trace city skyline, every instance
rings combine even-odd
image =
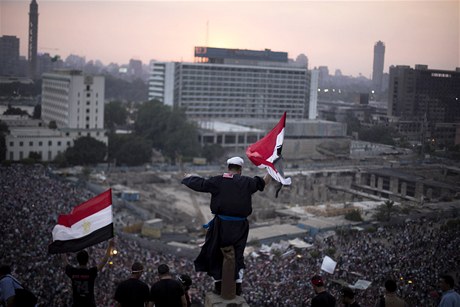
[[[289,58],[294,59],[300,54],[305,54],[309,60],[309,68],[327,65],[332,75],[338,68],[345,75],[372,77],[373,45],[380,40],[386,45],[384,72],[388,72],[389,65],[405,65],[426,64],[432,69],[453,70],[460,66],[459,1],[337,1],[333,2],[303,1],[284,2],[264,1],[245,2],[233,1],[196,2],[192,1],[77,1],[39,0],[38,52],[58,55],[63,59],[72,54],[86,57],[86,60],[101,60],[105,66],[112,62],[125,65],[131,59],[140,59],[145,65],[151,60],[192,62],[194,46],[261,50],[266,49],[288,52]],[[30,0],[19,1],[1,0],[0,5],[0,35],[13,35],[20,38],[20,56],[27,56],[28,16]]]

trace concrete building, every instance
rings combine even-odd
[[[69,147],[73,145],[73,139],[69,136],[67,136],[58,130],[55,130],[42,127],[9,127],[10,132],[5,139],[7,147],[6,159],[12,161],[18,161],[30,157],[31,152],[38,154],[41,158],[42,161],[51,161],[59,154],[64,152]]]
[[[7,123],[9,132],[5,139],[7,148],[6,159],[16,161],[30,157],[31,153],[39,154],[42,161],[52,161],[69,147],[74,146],[74,141],[80,137],[91,137],[108,145],[108,138],[103,128],[104,116],[104,77],[83,75],[80,71],[59,71],[61,72],[43,74],[42,91],[42,120],[27,119],[15,116],[11,117],[4,116],[1,120]],[[51,129],[47,126],[52,122],[56,122],[57,129]]]
[[[373,73],[372,76],[373,89],[378,93],[382,92],[384,63],[385,47],[385,46],[383,42],[379,41],[374,45]]]
[[[388,110],[388,115],[392,120],[398,131],[407,136],[410,140],[424,143],[429,140],[438,146],[451,146],[457,143],[460,120],[460,67],[453,71],[429,69],[427,65],[416,65],[414,69],[409,66],[390,66],[390,76]]]
[[[0,76],[19,76],[18,71],[18,67],[20,59],[19,55],[20,41],[18,37],[14,36],[10,36],[6,35],[0,37]]]
[[[105,85],[103,76],[97,76],[83,75],[82,71],[72,70],[65,70],[52,73],[47,73],[43,74],[42,89],[42,120],[47,124],[54,120],[58,128],[85,129],[103,129],[104,119],[104,91]]]
[[[7,149],[6,154],[6,160],[17,161],[30,157],[31,153],[35,153],[39,155],[42,161],[53,161],[57,155],[64,153],[66,149],[74,145],[74,141],[80,137],[89,136],[106,144],[108,143],[108,139],[104,132],[98,130],[64,129],[50,129],[40,125],[34,126],[35,120],[29,120],[33,123],[16,123],[17,126],[9,125],[9,133],[5,136],[5,141]]]
[[[265,131],[263,130],[240,125],[216,121],[199,121],[197,122],[199,129],[199,141],[202,146],[214,144],[219,144],[229,153],[235,154],[235,155],[245,151],[250,144],[254,143],[265,135]]]
[[[308,119],[310,90],[310,73],[305,65],[296,63],[289,63],[286,52],[274,52],[267,49],[262,51],[201,47],[195,47],[195,63],[175,63],[173,72],[166,63],[154,63],[149,84],[149,99],[158,99],[168,105],[172,100],[174,107],[181,107],[185,109],[188,117],[197,120],[244,118],[279,119],[286,110],[293,119]],[[168,87],[172,82],[174,91],[172,98]],[[170,73],[174,73],[173,83],[170,78]]]
[[[161,102],[166,105],[173,106],[174,100],[174,70],[175,64],[172,62],[159,62],[151,61],[150,66],[151,74],[149,78],[149,90],[148,97],[149,101],[152,100],[157,100]]]
[[[128,69],[128,74],[134,78],[141,78],[142,76],[142,61],[134,59],[130,59]]]
[[[390,92],[388,106],[388,116],[402,117],[404,119],[422,119],[426,116],[427,121],[434,122],[460,122],[460,67],[453,71],[429,69],[427,65],[416,65],[414,69],[409,66],[390,66]]]

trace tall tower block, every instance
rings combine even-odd
[[[29,75],[32,79],[36,79],[37,66],[37,55],[38,33],[38,5],[36,0],[32,0],[30,4],[29,11],[29,28],[28,51],[29,71]]]
[[[373,89],[378,93],[380,93],[382,89],[382,84],[383,74],[384,64],[385,46],[383,42],[382,41],[378,41],[374,46],[373,74],[372,77]]]

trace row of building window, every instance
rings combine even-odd
[[[19,141],[18,143],[19,147],[23,147],[25,142],[23,141]],[[43,141],[38,141],[37,143],[39,147],[43,146]],[[53,143],[50,139],[48,142],[48,146],[53,146]],[[34,141],[29,141],[29,146],[34,146]],[[12,141],[9,143],[10,147],[14,147],[14,142]],[[62,144],[62,142],[61,141],[57,141],[57,146],[61,146]],[[67,141],[67,146],[70,146],[71,142],[69,141]]]

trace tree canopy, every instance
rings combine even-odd
[[[104,106],[104,115],[105,127],[110,130],[113,131],[116,125],[117,126],[124,125],[126,122],[127,116],[128,114],[125,106],[119,101],[113,101],[111,102],[110,102]]]
[[[139,102],[147,100],[148,87],[146,83],[140,79],[137,79],[131,82],[121,79],[115,77],[109,74],[105,74],[105,98],[108,99],[115,100],[132,101]]]
[[[9,105],[7,109],[3,114],[4,115],[23,115],[30,116],[27,111],[23,110],[19,108],[12,107]]]
[[[75,140],[74,146],[68,148],[65,153],[65,157],[68,163],[72,165],[85,165],[99,163],[104,161],[107,151],[107,146],[102,142],[95,139],[91,137],[85,136],[87,137],[81,137]]]
[[[200,151],[200,146],[198,142],[198,132],[195,124],[187,121],[184,110],[177,110],[165,105],[158,101],[149,101],[139,106],[137,117],[134,128],[136,134],[144,137],[152,142],[152,146],[162,152],[164,156],[169,158],[173,162],[180,157],[192,157],[198,155]]]
[[[152,154],[152,146],[151,141],[147,140],[143,137],[132,135],[122,135],[111,134],[109,137],[109,146],[108,150],[109,156],[109,161],[114,161],[117,165],[121,165],[134,166],[141,165],[150,161]]]

